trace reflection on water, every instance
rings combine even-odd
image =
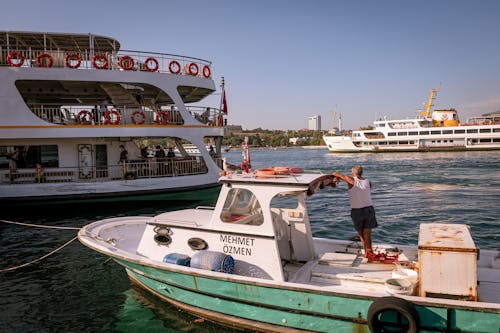
[[[426,222],[469,223],[476,246],[485,249],[496,249],[500,247],[498,227],[500,210],[500,152],[410,153],[370,154],[329,154],[327,150],[300,149],[252,151],[252,167],[257,168],[275,166],[291,166],[349,173],[352,165],[361,164],[365,169],[365,176],[373,182],[373,198],[380,226],[374,230],[374,241],[407,244],[417,244],[419,223]],[[0,274],[0,332],[210,332],[233,331],[208,322],[198,322],[196,318],[165,304],[143,291],[132,288],[123,269],[113,262],[105,263],[107,258],[83,246],[76,241],[69,246],[38,264],[15,271]],[[0,209],[0,219],[60,226],[82,226],[96,220],[115,216],[138,215],[154,215],[164,211],[207,204],[189,201],[169,202],[152,200],[85,204],[77,203],[40,207]],[[75,236],[75,231],[38,229],[0,223],[0,269],[18,265],[37,258],[53,250]],[[341,183],[336,189],[328,188],[307,199],[314,236],[347,239],[355,235],[350,218],[349,201],[345,184]],[[240,165],[242,153],[235,151],[226,154],[229,163]]]

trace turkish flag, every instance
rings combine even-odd
[[[228,114],[228,109],[227,105],[226,96],[225,90],[223,91],[222,104],[222,112],[225,112],[223,113]]]

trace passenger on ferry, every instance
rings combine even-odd
[[[164,149],[159,145],[157,145],[156,148],[156,160],[158,164],[158,172],[157,170],[158,175],[165,175],[165,165],[166,155]]]
[[[169,147],[166,157],[169,158],[174,158],[175,156],[175,152],[174,152],[172,147]]]
[[[371,196],[371,182],[367,179],[362,177],[363,169],[359,164],[352,167],[352,176],[344,175],[338,172],[334,171],[332,175],[344,181],[348,184],[348,190],[350,199],[351,211],[351,217],[355,228],[364,246],[365,254],[369,261],[375,260],[375,256],[373,253],[372,248],[371,233],[373,228],[377,227],[377,222]]]
[[[37,183],[41,183],[45,182],[44,170],[43,169],[42,165],[39,163],[37,163],[35,169],[35,182]]]
[[[120,145],[120,158],[119,163],[121,164],[122,168],[122,174],[124,178],[126,173],[127,172],[127,168],[126,164],[128,160],[128,153],[124,146],[122,145]]]
[[[209,147],[209,155],[213,158],[217,157],[216,156],[216,153],[213,146],[211,144]]]

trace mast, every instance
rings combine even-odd
[[[425,117],[423,118],[427,118],[429,117],[431,108],[433,105],[432,103],[434,99],[437,92],[439,91],[440,87],[437,89],[431,89],[429,99],[426,105],[426,109],[425,111],[420,113],[421,114]]]

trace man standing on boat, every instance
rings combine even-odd
[[[337,172],[333,172],[332,175],[344,181],[348,184],[348,190],[350,198],[351,212],[351,217],[355,228],[364,246],[365,254],[369,261],[376,260],[372,250],[371,232],[373,228],[377,227],[377,222],[374,209],[371,198],[371,183],[369,180],[362,177],[363,169],[359,164],[352,167],[352,176],[348,176]]]

